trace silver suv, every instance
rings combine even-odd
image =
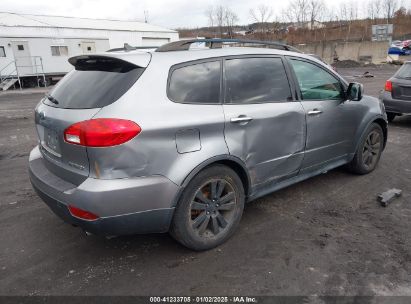
[[[270,44],[275,48],[241,47],[226,47],[221,40],[205,40],[211,49],[189,49],[190,44],[197,41],[178,41],[150,51],[124,49],[97,55],[76,56],[68,60],[75,68],[36,106],[35,119],[40,144],[30,153],[29,168],[31,181],[38,194],[56,214],[66,221],[91,233],[110,236],[141,233],[167,232],[184,245],[195,250],[210,249],[226,241],[235,231],[240,221],[245,203],[313,176],[343,165],[359,175],[374,171],[385,145],[387,137],[387,120],[383,104],[378,99],[363,95],[362,85],[355,83],[349,84],[328,66],[311,56],[302,54],[285,45]]]

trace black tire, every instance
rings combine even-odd
[[[387,113],[387,119],[390,123],[391,122],[394,120],[397,115],[396,113],[388,112]]]
[[[200,172],[192,179],[183,192],[176,208],[170,232],[174,239],[189,248],[198,251],[211,249],[227,241],[234,233],[240,221],[243,212],[245,199],[244,188],[240,178],[232,169],[222,165],[216,165],[207,168]]]
[[[352,161],[348,164],[348,168],[351,172],[362,175],[367,174],[373,171],[376,167],[380,159],[383,150],[384,142],[384,134],[382,129],[380,125],[376,123],[372,123],[368,128],[363,137],[358,147],[355,155]]]

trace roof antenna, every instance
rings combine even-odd
[[[127,43],[124,43],[124,47],[125,51],[130,51],[135,50],[135,48],[131,46]]]

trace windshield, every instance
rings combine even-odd
[[[46,97],[45,103],[51,106],[55,107],[71,109],[79,109],[100,108],[108,105],[116,101],[127,91],[128,91],[141,75],[145,69],[122,60],[106,57],[92,57],[76,60],[75,69],[67,74]]]

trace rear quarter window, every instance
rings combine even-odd
[[[46,104],[55,107],[73,109],[79,109],[100,108],[111,104],[120,98],[123,94],[129,90],[142,74],[145,69],[125,61],[114,58],[102,57],[93,57],[89,56],[84,59],[77,60],[75,64],[75,69],[67,74],[56,86],[50,93],[54,102],[49,99],[44,100]]]
[[[207,104],[216,104],[220,103],[220,92],[221,70],[221,61],[211,61],[209,62],[205,62],[175,67],[171,70],[169,79],[168,90],[168,96],[172,101],[180,103]]]
[[[405,64],[400,68],[395,76],[397,78],[407,79],[411,79],[411,63],[406,63],[408,64]]]

